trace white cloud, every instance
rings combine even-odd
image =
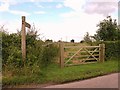
[[[22,11],[13,10],[9,10],[9,12],[13,14],[22,16],[26,16],[31,15],[29,13]]]
[[[69,12],[60,14],[61,17],[65,18],[69,18],[78,17],[80,14],[80,12],[76,12],[73,11]]]
[[[118,0],[87,0],[87,2],[118,2]]]
[[[54,2],[59,0],[30,0],[28,1],[35,2]]]
[[[45,8],[41,5],[37,5],[37,7],[41,8]]]
[[[86,13],[91,14],[96,13],[101,14],[105,16],[106,16],[116,11],[117,11],[118,7],[118,2],[115,0],[110,0],[107,2],[108,1],[103,1],[95,0],[97,1],[93,0],[91,0],[84,5],[84,9]]]
[[[40,32],[38,33],[44,33],[45,37],[51,39],[55,40],[56,41],[61,39],[62,37],[62,40],[66,41],[66,38],[69,42],[72,39],[76,39],[74,40],[79,42],[84,36],[87,31],[88,33],[89,31],[90,35],[94,35],[97,29],[96,24],[100,23],[98,22],[104,19],[104,18],[106,18],[101,15],[97,14],[89,15],[85,13],[73,13],[73,15],[70,15],[70,18],[68,13],[68,16],[63,17],[63,20],[60,22],[52,22],[52,21],[49,23],[46,22],[45,24],[45,22],[43,23],[36,22],[35,25],[37,25],[38,28],[40,28]]]
[[[20,31],[21,29],[21,18],[19,19],[11,21],[13,22],[6,20],[8,21],[3,20],[5,21],[1,20],[0,21],[0,25],[4,25],[4,28],[8,31],[6,32],[12,33],[16,33],[18,28]]]
[[[118,0],[64,0],[64,5],[65,7],[69,7],[70,8],[74,10],[72,11],[82,12],[80,11],[84,12],[83,11],[89,14],[95,14],[93,13],[101,14],[105,16],[106,16],[112,13],[117,11],[118,7]]]
[[[37,11],[33,13],[37,14],[46,14],[46,12],[44,11]]]
[[[64,6],[68,7],[76,11],[81,11],[83,4],[84,6],[85,0],[64,0]]]
[[[46,0],[49,2],[53,2],[53,0]]]
[[[65,0],[63,4],[64,4],[64,6],[68,7],[74,10],[69,12],[63,13],[60,14],[60,15],[62,19],[61,18],[61,22],[52,22],[51,20],[51,23],[45,22],[47,23],[43,22],[42,23],[34,21],[31,22],[35,22],[36,27],[41,29],[40,30],[39,33],[43,33],[45,37],[51,39],[56,40],[56,41],[61,39],[62,37],[62,40],[66,41],[66,37],[69,42],[71,39],[75,39],[75,41],[80,41],[82,39],[86,32],[89,32],[91,36],[92,35],[95,34],[95,33],[97,29],[96,24],[100,23],[98,22],[104,19],[105,17],[102,15],[98,13],[94,13],[90,14],[84,12],[83,9],[84,9],[83,6],[85,5],[85,1],[83,0]],[[17,28],[19,28],[20,30],[21,26],[21,22],[15,21],[11,21],[13,22],[8,22],[7,26],[11,33],[12,31],[13,29],[14,31],[14,33]],[[33,13],[37,14],[44,14],[47,12],[41,11],[37,11]],[[21,12],[23,15],[23,12],[12,11],[11,13],[18,14],[18,12],[20,16]],[[92,6],[88,8],[95,8],[94,4],[93,6],[91,5]],[[25,12],[24,14],[26,14]],[[19,21],[21,21],[20,19]],[[29,20],[28,21],[29,23]]]
[[[62,4],[58,4],[57,6],[56,4],[56,8],[62,8],[64,6]]]
[[[25,2],[25,1],[28,2],[30,0],[0,0],[1,3],[6,3],[10,5],[14,5]]]
[[[63,22],[61,23],[64,23],[59,25],[62,25],[58,27],[64,27],[63,30],[65,33],[63,34],[67,34],[75,36],[79,36],[83,37],[86,32],[88,32],[91,34],[89,35],[94,35],[96,32],[98,28],[98,27],[95,26],[102,20],[106,18],[105,15],[102,14],[106,14],[108,10],[110,13],[111,11],[110,15],[113,16],[114,16],[113,18],[115,18],[115,17],[114,13],[113,15],[114,7],[116,10],[116,2],[114,3],[111,3],[111,7],[110,5],[106,6],[108,5],[106,3],[104,7],[104,4],[104,2],[100,2],[98,3],[103,3],[103,4],[100,4],[102,5],[98,7],[96,4],[92,5],[89,7],[87,7],[89,11],[90,8],[90,10],[94,9],[98,12],[101,12],[99,13],[94,13],[94,12],[91,14],[84,12],[85,7],[84,6],[86,5],[84,1],[80,0],[65,0],[64,2],[64,6],[68,7],[74,10],[72,10],[72,11],[64,13],[62,13],[59,15],[63,18]],[[110,11],[109,9],[106,10],[107,7],[108,9],[109,7],[110,6]],[[105,10],[104,12],[101,10]],[[114,1],[112,0],[111,0],[111,2]],[[64,37],[66,36],[64,35],[63,35]],[[89,0],[92,1],[93,1],[93,0]],[[117,20],[117,15],[116,18]],[[94,1],[95,4],[95,0]],[[112,7],[113,5],[113,9]]]
[[[63,38],[63,40],[66,40],[66,36],[69,41],[71,40],[69,39],[75,39],[75,41],[80,41],[84,36],[87,31],[88,33],[89,31],[90,35],[94,35],[96,32],[98,28],[98,27],[95,26],[102,20],[106,18],[106,17],[98,13],[88,14],[83,11],[84,8],[82,7],[86,4],[85,3],[84,1],[76,0],[65,0],[64,2],[64,6],[68,7],[74,10],[69,12],[63,13],[60,14],[60,15],[63,21],[58,23],[48,23],[42,24],[44,23],[38,24],[38,28],[40,24],[42,26],[40,27],[42,32],[45,33],[46,37],[53,39],[54,38],[56,40]],[[94,4],[92,8],[96,7],[94,6]],[[49,31],[51,32],[48,32]]]
[[[0,2],[5,3],[7,2],[8,3],[12,5],[15,4],[27,2],[34,2],[32,3],[41,2],[63,2],[65,0],[0,0]]]
[[[15,1],[13,0],[9,1],[11,0],[6,0],[4,1],[3,2],[0,7],[0,12],[6,12],[11,13],[17,15],[21,15],[19,16],[23,15],[27,16],[31,14],[28,13],[23,11],[14,10],[11,10],[9,7],[11,6],[9,5],[14,3],[15,5],[15,2],[12,3],[11,1]]]
[[[7,3],[2,3],[0,7],[0,11],[4,12],[2,11],[8,11],[9,9],[9,4]]]

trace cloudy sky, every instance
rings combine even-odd
[[[13,33],[17,31],[17,29],[21,30],[21,16],[26,16],[26,19],[28,23],[32,24],[34,23],[40,34],[43,34],[40,37],[44,40],[49,38],[50,39],[57,41],[58,40],[71,41],[69,40],[73,39],[76,41],[80,41],[84,36],[87,31],[88,33],[89,31],[90,35],[94,35],[97,29],[96,25],[108,15],[111,15],[114,19],[118,19],[118,0],[0,0],[0,25],[5,25],[5,29],[6,27],[8,30],[8,32]]]

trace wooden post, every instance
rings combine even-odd
[[[99,60],[100,62],[104,62],[105,56],[105,44],[99,44]]]
[[[64,66],[64,46],[62,41],[60,44],[60,65],[62,69]]]
[[[22,59],[25,65],[26,55],[26,32],[25,27],[26,27],[25,23],[26,25],[25,16],[22,16],[22,25],[21,38],[22,38],[21,41],[22,45],[21,43],[22,55]]]

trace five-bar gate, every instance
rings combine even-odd
[[[105,44],[99,44],[99,46],[64,46],[64,43],[60,43],[60,61],[61,67],[75,65],[84,64],[91,63],[100,62],[104,62],[105,50]]]

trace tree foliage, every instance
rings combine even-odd
[[[100,22],[97,26],[98,27],[99,27],[95,35],[94,34],[94,39],[98,40],[107,41],[114,41],[120,39],[120,35],[117,33],[120,33],[120,29],[119,31],[118,26],[116,20],[117,19],[112,19],[111,15],[110,17],[109,15],[107,18]]]
[[[73,38],[70,42],[74,43],[75,41]]]
[[[88,43],[92,42],[92,41],[88,32],[87,31],[84,37],[84,41]]]

